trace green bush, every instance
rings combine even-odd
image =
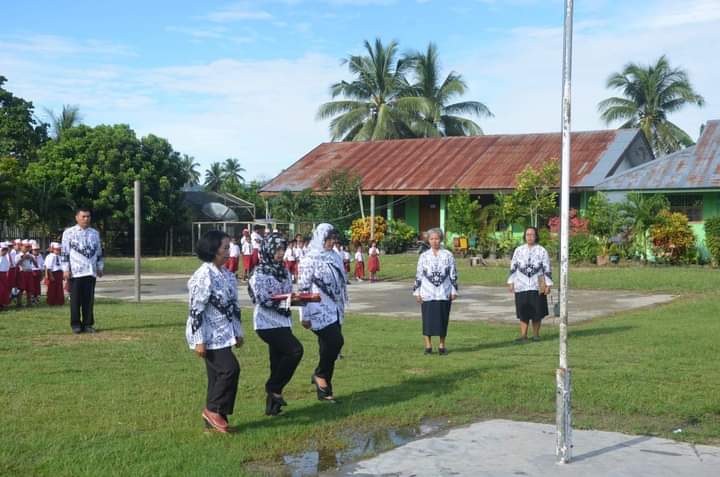
[[[705,221],[705,241],[713,262],[716,267],[720,264],[720,217],[713,217]]]
[[[575,263],[584,262],[591,262],[595,260],[600,250],[600,245],[598,239],[592,236],[584,234],[577,234],[569,238],[569,260]]]
[[[396,254],[405,252],[414,242],[416,238],[416,234],[413,227],[400,220],[392,220],[388,222],[387,230],[382,241],[382,247],[387,254]]]

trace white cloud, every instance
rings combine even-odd
[[[205,15],[204,19],[214,22],[220,23],[235,22],[241,20],[270,20],[274,17],[266,11],[254,9],[248,4],[243,2],[229,5],[213,11]]]
[[[136,55],[131,49],[124,45],[91,39],[79,41],[70,38],[53,35],[31,34],[19,36],[10,36],[0,40],[0,50],[7,54],[14,53],[27,53],[56,56],[63,55],[75,55],[82,54],[116,56],[132,56]]]

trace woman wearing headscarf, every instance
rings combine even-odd
[[[289,308],[282,308],[282,302],[272,300],[273,295],[293,293],[292,274],[284,265],[283,260],[288,241],[280,234],[273,232],[262,241],[260,251],[260,263],[251,276],[248,286],[248,292],[252,301],[255,305],[253,318],[255,332],[268,345],[270,362],[270,376],[266,383],[266,415],[277,415],[282,411],[281,407],[287,405],[282,395],[283,389],[291,379],[303,355],[303,347],[291,330],[291,312]]]
[[[424,355],[432,354],[432,336],[438,336],[440,341],[438,351],[440,355],[447,355],[446,340],[451,302],[456,299],[458,290],[456,264],[452,253],[441,247],[443,239],[443,231],[438,228],[433,228],[427,232],[430,249],[424,252],[419,256],[413,293],[421,307],[423,334],[425,346]]]
[[[203,263],[194,273],[188,282],[189,298],[189,314],[186,326],[186,339],[189,347],[205,361],[207,373],[207,400],[202,415],[207,427],[222,433],[228,433],[228,415],[233,414],[240,370],[238,361],[232,351],[232,346],[239,347],[243,344],[244,333],[241,323],[240,310],[238,302],[236,277],[223,266],[229,254],[229,236],[222,231],[210,230],[199,240],[197,247],[197,255]]]
[[[540,331],[542,319],[548,315],[548,308],[547,297],[553,285],[550,260],[548,252],[538,241],[539,237],[537,227],[528,227],[524,233],[524,244],[516,248],[513,254],[509,276],[507,282],[510,292],[514,294],[516,309],[516,315],[520,322],[520,336],[514,342],[519,343],[527,342],[528,326],[532,320],[533,341],[540,341]]]
[[[320,302],[309,302],[303,309],[302,324],[306,329],[310,329],[318,336],[319,352],[319,361],[311,380],[316,387],[318,400],[334,402],[334,396],[332,384],[335,363],[344,344],[344,340],[341,329],[347,298],[346,278],[341,256],[333,251],[339,233],[332,225],[324,223],[316,227],[308,252],[300,263],[299,288],[300,292],[318,293],[321,298]]]

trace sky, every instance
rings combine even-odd
[[[330,100],[329,85],[350,77],[341,59],[362,52],[363,40],[398,40],[401,52],[425,49],[430,41],[438,46],[443,73],[460,72],[470,89],[463,99],[482,101],[495,116],[478,120],[486,134],[551,132],[560,129],[563,0],[249,0],[245,1],[131,0],[102,2],[82,0],[16,2],[5,0],[2,6],[3,27],[0,31],[0,74],[8,78],[5,88],[34,103],[39,118],[46,120],[45,108],[58,112],[63,104],[78,105],[86,125],[128,123],[140,137],[151,133],[168,139],[177,151],[194,156],[203,171],[210,163],[232,157],[240,159],[247,179],[270,179],[322,142],[330,141],[327,121],[316,121],[317,106]],[[684,68],[706,103],[705,108],[689,107],[670,118],[695,139],[703,122],[720,117],[720,62],[715,48],[720,40],[720,0],[576,0],[573,59],[572,130],[608,129],[598,116],[597,102],[616,93],[605,88],[606,78],[629,62],[649,64],[665,53],[673,66]]]

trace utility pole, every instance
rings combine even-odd
[[[141,182],[137,179],[134,183],[134,261],[135,283],[135,301],[140,304],[141,298]]]

